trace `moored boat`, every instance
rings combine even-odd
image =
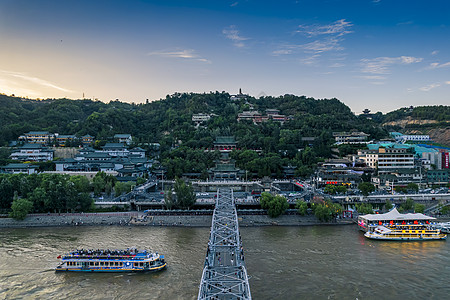
[[[383,226],[377,226],[374,231],[369,231],[364,234],[367,238],[373,239],[384,240],[411,241],[418,240],[442,240],[447,238],[447,234],[441,233],[439,229],[435,229],[425,226],[404,226],[400,225],[398,226],[391,226],[387,227]]]
[[[395,208],[386,214],[371,214],[360,216],[358,218],[358,225],[361,230],[365,232],[364,236],[371,239],[386,240],[408,241],[421,240],[443,240],[447,238],[447,235],[438,228],[435,228],[435,222],[436,218],[419,213],[400,214]]]
[[[154,272],[162,270],[167,266],[163,255],[146,250],[140,251],[136,249],[118,250],[99,250],[101,249],[93,250],[82,249],[73,251],[63,256],[57,256],[61,259],[61,263],[56,267],[55,271],[60,272]]]

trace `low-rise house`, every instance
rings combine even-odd
[[[129,155],[130,153],[127,146],[123,146],[125,145],[121,143],[106,143],[103,147],[102,146],[103,150],[102,152],[106,153],[110,156],[115,157],[125,157]]]
[[[91,145],[93,143],[94,139],[94,137],[89,135],[85,135],[81,137],[81,143],[85,146]]]
[[[333,137],[335,138],[336,144],[355,144],[366,143],[368,139],[369,135],[363,132],[358,132],[354,131],[352,132],[333,132]]]
[[[125,145],[130,145],[132,142],[132,138],[131,134],[116,134],[115,133],[114,138],[118,143],[127,144]]]
[[[41,144],[25,144],[13,152],[9,157],[14,160],[25,161],[49,161],[53,160],[54,155],[54,151],[49,149],[45,147]]]
[[[55,137],[56,145],[64,147],[68,145],[67,144],[78,139],[77,138],[75,135],[63,135],[55,134]]]
[[[199,114],[193,114],[192,118],[192,122],[193,122],[197,125],[202,124],[200,123],[206,122],[210,120],[212,116],[211,114],[197,113]]]
[[[406,187],[410,183],[414,183],[419,185],[419,186],[426,183],[426,176],[425,172],[418,168],[414,169],[398,169],[394,170],[389,173],[379,174],[378,176],[372,177],[372,181],[377,188],[382,189],[390,190],[397,187]]]
[[[31,174],[37,173],[38,169],[38,166],[30,164],[31,163],[12,163],[5,166],[0,166],[0,169],[4,171],[6,173],[14,174],[23,173],[30,175]]]
[[[51,142],[54,137],[55,136],[47,131],[31,131],[21,136],[19,136],[19,140],[26,143],[47,145],[51,143]]]

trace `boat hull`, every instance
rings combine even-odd
[[[445,240],[447,239],[447,235],[434,236],[424,237],[413,237],[409,236],[398,237],[386,236],[376,235],[368,233],[367,232],[364,236],[370,239],[379,240],[401,241],[420,241],[439,240]]]
[[[146,269],[135,269],[115,268],[111,268],[107,269],[101,268],[66,268],[58,267],[54,270],[57,272],[73,272],[104,273],[147,273],[158,272],[163,270],[166,269],[167,265],[165,262],[163,265],[152,267],[154,268]]]

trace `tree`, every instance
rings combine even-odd
[[[359,214],[373,214],[373,208],[371,204],[367,203],[359,203],[361,204],[356,204],[356,208]]]
[[[286,198],[282,196],[278,195],[274,196],[272,194],[265,192],[264,191],[261,195],[260,203],[262,208],[267,210],[269,217],[274,218],[278,217],[279,216],[284,213],[289,206],[289,205]]]
[[[90,195],[87,193],[82,193],[78,196],[79,210],[79,211],[83,212],[90,211],[93,207],[94,202]]]
[[[89,180],[84,176],[80,175],[74,175],[76,176],[71,176],[69,180],[74,183],[75,189],[80,193],[85,193],[89,192],[91,188]]]
[[[370,192],[376,191],[375,190],[375,186],[371,183],[367,182],[363,182],[358,185],[358,188],[364,196],[368,196]]]
[[[308,205],[305,201],[297,200],[296,205],[297,206],[295,206],[299,213],[299,214],[303,216],[307,214]]]
[[[37,187],[29,196],[28,198],[33,204],[36,210],[40,212],[45,212],[45,201],[48,196],[44,188],[40,187]]]
[[[332,195],[345,193],[347,190],[346,186],[341,185],[337,185],[327,184],[324,189],[324,192]]]
[[[388,199],[387,198],[385,205],[385,209],[389,211],[393,208],[393,206],[392,202]]]
[[[0,176],[0,208],[10,208],[13,200],[14,192],[13,186],[10,180],[8,175],[4,175],[3,180]]]
[[[144,178],[140,177],[138,177],[136,181],[136,185],[140,185],[144,183],[145,183],[146,180]]]
[[[9,214],[10,217],[15,219],[17,220],[21,220],[25,219],[26,215],[31,211],[33,207],[33,203],[25,198],[21,198],[15,197],[12,204],[11,208],[12,210]]]
[[[168,210],[171,210],[175,205],[176,204],[174,200],[173,193],[172,189],[167,189],[164,193],[164,197],[165,205]]]
[[[193,188],[191,184],[186,184],[182,179],[176,178],[174,188],[177,200],[176,202],[178,207],[182,208],[183,209],[187,209],[191,207],[195,204],[196,200],[196,196],[194,192]]]
[[[418,192],[419,188],[419,186],[417,184],[413,183],[409,183],[406,188],[408,189],[406,190],[410,190],[415,192],[416,193]]]
[[[102,172],[98,172],[93,179],[93,182],[92,182],[94,190],[94,195],[98,197],[99,196],[100,196],[103,191],[105,187],[105,182],[104,177],[101,173],[105,174]]]
[[[414,212],[417,213],[424,213],[425,207],[425,205],[419,203],[415,203],[414,206]]]
[[[405,211],[412,210],[414,208],[414,204],[415,204],[413,200],[411,198],[407,198],[405,202],[401,204],[401,206]]]

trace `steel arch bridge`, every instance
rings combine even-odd
[[[201,281],[199,289],[198,299],[212,300],[213,299],[251,299],[249,282],[244,260],[243,248],[239,232],[237,213],[232,189],[218,189],[217,196],[212,222],[209,242]]]

